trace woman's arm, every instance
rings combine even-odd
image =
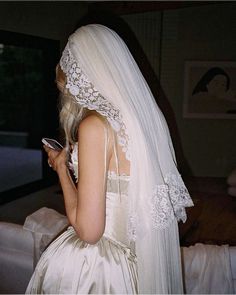
[[[49,161],[58,174],[62,187],[67,215],[70,222],[82,240],[92,244],[97,242],[103,234],[105,227],[105,201],[107,164],[110,157],[110,147],[107,151],[107,145],[108,141],[106,137],[107,132],[105,123],[98,117],[94,115],[92,115],[85,118],[80,124],[78,131],[78,151],[79,173],[79,178],[78,187],[76,188],[69,174],[64,158],[63,151],[54,158],[51,151],[48,153],[49,157]]]

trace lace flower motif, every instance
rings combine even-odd
[[[122,116],[119,110],[114,107],[110,102],[106,100],[92,84],[88,79],[79,66],[77,62],[73,56],[69,48],[69,45],[67,44],[62,55],[60,62],[60,66],[63,71],[66,75],[67,79],[66,87],[69,91],[75,98],[78,103],[83,106],[91,110],[95,110],[100,114],[106,117],[113,129],[117,132],[118,142],[122,148],[123,152],[125,152],[127,160],[130,160],[129,139],[127,132],[126,127],[123,121]]]
[[[75,178],[76,182],[78,182],[78,168],[79,170],[78,163],[78,144],[76,143],[73,147],[73,149],[70,155],[71,161],[69,163],[69,168],[72,172]]]
[[[164,179],[166,183],[161,185],[156,185],[153,191],[153,195],[151,201],[151,213],[152,223],[154,228],[164,228],[168,226],[172,221],[175,217],[178,221],[182,220],[184,223],[186,220],[186,214],[185,207],[190,207],[194,205],[188,191],[183,182],[181,176],[168,173]]]

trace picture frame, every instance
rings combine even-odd
[[[236,61],[185,61],[184,70],[184,89],[183,112],[183,118],[207,118],[230,119],[236,119]]]

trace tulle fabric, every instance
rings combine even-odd
[[[176,191],[165,181],[167,175],[175,175],[180,189],[177,193],[181,196],[181,192],[186,188],[177,169],[175,155],[167,124],[163,115],[156,103],[151,91],[123,40],[113,31],[103,26],[94,24],[82,27],[70,36],[68,43],[74,57],[83,71],[99,92],[121,112],[123,120],[130,138],[130,155],[131,165],[129,191],[129,234],[135,245],[138,266],[139,280],[139,293],[152,293],[156,294],[163,293],[183,293],[179,240],[177,225],[177,217],[171,208],[167,217],[168,222],[164,228],[153,224],[152,215],[152,200],[155,187],[166,185],[168,191],[166,201],[171,200]],[[188,194],[180,205],[180,211],[184,212],[184,207],[193,205]],[[156,198],[161,202],[161,196],[157,194]]]
[[[119,200],[123,200],[122,193],[114,194],[118,197],[113,205],[110,201],[106,206],[111,214],[111,219],[107,218],[108,227],[114,226],[111,230],[111,236],[106,236],[106,231],[98,246],[90,246],[82,247],[83,243],[77,239],[69,239],[59,245],[60,238],[50,246],[41,259],[36,271],[35,281],[40,280],[35,286],[43,284],[42,290],[48,293],[145,293],[163,294],[172,293],[183,293],[182,276],[178,230],[177,224],[178,212],[185,212],[184,207],[193,205],[189,195],[185,193],[185,186],[177,169],[175,155],[166,121],[137,65],[124,42],[115,32],[101,25],[89,25],[79,29],[69,37],[68,45],[73,56],[83,71],[102,96],[116,108],[121,114],[129,136],[130,165],[130,174],[128,190],[124,210],[120,207]],[[153,222],[153,213],[158,215],[158,208],[153,207],[153,196],[157,205],[167,206],[169,210],[165,217],[167,221],[164,227]],[[81,261],[89,261],[92,270],[84,269]],[[90,280],[83,286],[79,286],[78,281],[86,277]],[[176,182],[172,184],[166,181],[168,175],[172,175]],[[65,287],[62,288],[52,286],[54,281]],[[61,263],[56,263],[56,257],[62,257]],[[127,255],[127,249],[132,252],[132,257]],[[134,254],[137,258],[137,265],[132,258]],[[76,286],[71,289],[71,279]],[[117,172],[120,165],[118,157],[117,162]],[[179,209],[177,213],[174,209],[175,204]],[[105,282],[108,276],[109,288]],[[29,287],[28,290],[35,291],[34,287]],[[68,257],[73,252],[76,259],[72,259],[73,255]],[[121,222],[123,230],[119,232],[120,227]],[[127,239],[127,244],[121,242]],[[114,258],[120,256],[120,261]],[[60,273],[64,273],[63,280]],[[165,198],[161,199],[164,192]],[[77,247],[71,246],[76,244],[77,240]],[[118,210],[113,210],[117,206]],[[73,276],[77,276],[75,281]],[[92,103],[97,104],[96,100]]]

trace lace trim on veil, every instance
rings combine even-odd
[[[184,223],[187,219],[186,214],[185,207],[190,207],[194,205],[188,191],[182,180],[181,176],[169,173],[164,177],[165,184],[160,185],[156,185],[153,191],[153,195],[151,201],[151,213],[152,223],[154,228],[164,228],[170,224],[175,217],[178,221],[182,220]]]
[[[91,110],[95,110],[100,114],[106,117],[112,127],[117,133],[118,142],[126,156],[127,159],[130,160],[130,149],[129,138],[126,127],[123,121],[122,116],[119,110],[115,108],[112,104],[105,99],[93,85],[79,66],[77,61],[76,61],[69,48],[69,45],[67,44],[63,52],[60,62],[60,66],[62,70],[66,74],[67,80],[66,87],[69,91],[74,97],[77,102],[81,105]]]
[[[60,66],[67,78],[66,88],[79,104],[91,110],[95,110],[100,114],[106,117],[112,127],[117,133],[118,142],[126,156],[127,159],[130,160],[130,141],[126,127],[119,109],[115,108],[111,103],[104,98],[88,79],[87,77],[78,64],[71,52],[68,43],[63,52],[60,62]],[[150,203],[150,209],[149,214],[153,228],[161,229],[167,227],[175,217],[178,220],[186,221],[186,216],[185,207],[193,206],[193,203],[185,186],[181,177],[181,176],[169,173],[164,177],[164,184],[158,185],[154,187]],[[131,213],[129,217],[128,230],[130,240],[136,240],[137,231],[137,227],[140,222],[137,213]]]
[[[164,178],[165,184],[156,185],[153,190],[152,197],[149,203],[151,224],[154,229],[165,229],[171,224],[174,219],[185,222],[187,218],[186,214],[185,207],[191,207],[194,205],[192,200],[186,187],[183,182],[181,176],[172,173],[168,173]],[[135,241],[137,236],[137,227],[140,221],[139,221],[137,213],[134,213],[129,215],[128,230],[130,240]]]

